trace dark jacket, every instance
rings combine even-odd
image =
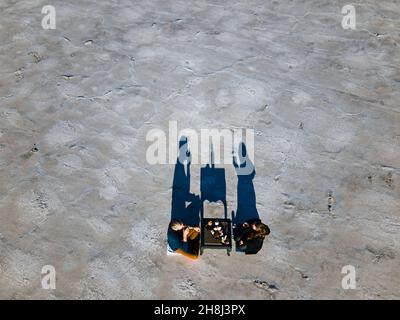
[[[249,227],[245,227],[241,224],[234,229],[234,239],[237,243],[237,246],[247,254],[256,254],[261,250],[263,243],[263,239],[257,238],[253,238],[255,239],[248,240],[249,235],[255,231],[251,228],[251,224],[256,223],[262,221],[259,219],[252,219],[247,221],[249,225]],[[242,241],[245,243],[241,246],[238,246],[240,241]]]
[[[167,237],[169,246],[173,251],[175,251],[179,249],[183,250],[185,252],[189,252],[189,249],[188,242],[183,242],[183,232],[182,230],[178,231],[174,231],[170,226],[168,229]]]
[[[248,240],[246,243],[245,253],[248,254],[257,254],[261,249],[263,245],[263,239],[258,238],[254,238],[256,239]]]

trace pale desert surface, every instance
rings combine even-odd
[[[83,0],[79,1],[1,0],[0,8],[0,299],[400,299],[400,3],[396,0],[366,0],[356,2],[357,30],[344,30],[341,25],[344,1],[312,0],[274,1],[181,0],[127,1]],[[166,230],[170,218],[173,165],[151,165],[146,160],[146,134],[155,127],[167,131],[170,120],[178,122],[179,128],[251,128],[255,130],[255,188],[259,214],[272,230],[259,255],[249,256],[233,252],[229,258],[224,251],[207,250],[197,262],[166,254]],[[236,177],[232,166],[226,166],[228,211],[236,209]],[[45,291],[41,286],[41,267],[52,264],[57,272],[57,289]],[[42,7],[49,4],[57,9],[57,29],[42,29]],[[357,288],[345,291],[341,285],[344,265],[354,265],[357,273]],[[199,165],[192,165],[192,192],[199,193]]]

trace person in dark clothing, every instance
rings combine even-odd
[[[179,253],[191,259],[198,259],[198,246],[194,245],[195,249],[192,250],[190,243],[198,244],[199,240],[200,229],[198,226],[194,227],[185,225],[181,220],[175,219],[170,222],[167,235],[169,248],[175,252]]]
[[[247,254],[256,254],[261,250],[265,237],[270,234],[270,230],[268,226],[262,223],[260,219],[251,219],[238,226],[234,229],[234,239],[239,246],[239,248]]]

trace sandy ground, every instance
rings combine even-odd
[[[1,0],[0,8],[0,299],[145,299],[149,298],[226,299],[400,299],[400,6],[397,0],[367,0],[356,3],[357,30],[344,30],[341,26],[343,1],[313,0],[273,1],[161,0],[155,1],[111,0],[51,1],[57,12],[57,30],[43,30],[41,9],[49,1],[35,0]],[[255,128],[255,185],[259,214],[273,231],[261,251],[256,257],[233,253],[230,258],[222,251],[208,251],[196,262],[166,255],[166,230],[170,215],[173,165],[149,165],[145,156],[148,145],[144,137],[153,128],[168,130],[168,120],[178,121],[179,128]],[[41,288],[41,267],[50,264],[57,269],[57,287],[54,291]],[[226,166],[228,210],[236,210],[236,178],[232,167]],[[356,290],[342,290],[343,265],[353,265],[358,273]],[[192,166],[192,192],[199,192],[199,166]],[[328,192],[333,196],[332,210],[328,209]]]

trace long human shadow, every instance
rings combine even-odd
[[[237,209],[236,213],[233,217],[233,223],[238,224],[243,223],[251,219],[259,219],[259,215],[256,206],[256,196],[253,181],[256,174],[254,165],[248,156],[246,147],[244,143],[240,143],[239,148],[239,164],[235,158],[234,159],[233,163],[237,176],[238,180],[237,187]]]
[[[187,137],[181,137],[179,143],[179,154],[175,165],[172,189],[171,214],[171,219],[180,219],[185,225],[196,226],[200,224],[200,197],[190,192],[190,156],[188,155],[187,142]],[[184,160],[186,160],[186,173],[185,170]]]

